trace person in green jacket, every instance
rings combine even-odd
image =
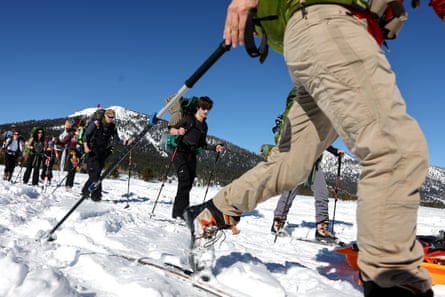
[[[297,0],[232,0],[228,7],[224,31],[225,44],[235,47],[244,44],[247,17],[250,11],[256,7],[259,17],[265,16],[265,8],[269,8],[269,15],[276,15],[278,19],[261,21],[268,38],[267,42],[274,49],[281,49],[292,81],[298,87],[296,101],[290,109],[285,121],[278,146],[267,162],[262,162],[222,189],[211,199],[204,203],[187,208],[184,214],[192,235],[192,252],[206,248],[219,229],[231,228],[234,233],[239,233],[235,226],[244,212],[253,210],[260,203],[293,187],[307,178],[315,161],[328,146],[340,137],[348,148],[360,161],[360,173],[356,218],[357,227],[358,263],[365,296],[433,296],[431,278],[427,270],[420,265],[424,256],[422,246],[416,239],[417,213],[420,199],[419,190],[426,176],[429,164],[426,140],[416,120],[407,113],[405,102],[396,84],[396,77],[377,39],[395,38],[407,14],[402,10],[390,20],[391,24],[378,22],[381,15],[375,9],[380,8],[383,13],[388,3],[383,0],[372,1],[372,6],[368,8],[364,2],[356,1],[334,3],[322,0],[307,0],[302,4]],[[196,255],[195,260],[199,269],[205,269],[207,264]]]

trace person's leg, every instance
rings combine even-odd
[[[302,184],[296,186],[291,190],[287,192],[283,192],[280,197],[280,198],[277,203],[276,207],[274,211],[274,217],[287,217],[287,215],[290,209],[297,194],[300,192],[304,185]]]
[[[175,167],[177,171],[178,183],[177,191],[174,202],[172,210],[172,218],[182,218],[184,210],[189,206],[190,202],[190,192],[192,188],[195,176],[196,164],[196,159],[192,159],[188,153],[178,151],[175,156],[175,158],[173,161]]]
[[[35,161],[33,164],[32,181],[32,185],[38,185],[39,181],[39,177],[40,169],[42,158],[38,156],[35,157]]]
[[[316,223],[315,238],[320,241],[337,242],[337,237],[329,231],[329,193],[325,179],[324,175],[320,167],[320,164],[316,164],[316,166],[313,183],[311,186],[311,190],[313,191],[314,195],[315,215]]]
[[[13,155],[11,155],[6,152],[5,153],[5,162],[4,175],[3,179],[8,181],[11,179],[14,167],[15,160],[15,156]]]
[[[28,155],[28,158],[26,162],[26,168],[23,177],[23,183],[26,184],[28,183],[31,173],[32,169],[32,165],[34,161],[35,156],[33,153],[32,155]]]
[[[276,232],[283,227],[287,219],[287,215],[297,194],[299,193],[304,185],[300,184],[295,187],[290,191],[282,193],[277,203],[276,207],[274,211],[274,220],[271,228],[271,232]]]
[[[95,161],[92,165],[92,170],[91,175],[93,183],[96,184],[95,188],[96,189],[92,191],[91,195],[91,199],[94,201],[100,201],[102,197],[102,183],[98,183],[100,179],[101,175],[101,173],[105,165],[105,161],[107,156],[105,153],[99,153],[96,160]]]
[[[172,217],[175,218],[179,217],[182,218],[183,211],[189,206],[190,196],[190,191],[192,187],[193,183],[193,179],[190,173],[190,171],[186,164],[179,167],[177,172],[178,180],[178,184],[177,193],[174,202],[172,212]]]
[[[74,184],[74,178],[76,169],[72,166],[74,166],[71,161],[70,159],[67,166],[67,171],[68,171],[65,184],[66,187],[72,188]]]
[[[324,222],[325,221],[329,221],[329,206],[328,208],[329,200],[329,193],[323,172],[320,167],[319,169],[320,164],[318,164],[318,168],[315,171],[314,180],[311,186],[311,190],[313,191],[314,195],[315,215],[316,223]]]
[[[91,152],[88,154],[87,165],[88,178],[84,185],[82,189],[82,195],[87,198],[90,194],[90,188],[94,182],[96,182],[98,178],[100,175],[98,159],[97,155]],[[92,192],[91,195],[92,197]]]
[[[313,97],[316,103],[328,118],[350,151],[361,160],[361,176],[358,188],[357,225],[358,235],[357,242],[360,249],[358,263],[365,281],[371,280],[381,287],[409,286],[423,292],[431,288],[431,279],[427,271],[420,266],[423,259],[423,251],[421,246],[416,240],[417,211],[419,203],[419,194],[418,190],[425,178],[428,166],[428,153],[424,137],[416,121],[407,114],[405,104],[395,83],[395,76],[383,52],[367,31],[366,22],[357,19],[345,8],[335,5],[315,5],[307,8],[306,18],[302,18],[300,14],[295,14],[289,21],[284,41],[285,45],[284,55],[293,80],[302,84]]]

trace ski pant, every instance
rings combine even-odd
[[[50,182],[52,180],[53,176],[52,170],[56,160],[55,161],[55,157],[51,157],[46,156],[43,163],[41,173],[41,178],[43,179],[47,178]]]
[[[16,162],[18,157],[18,155],[14,154],[10,154],[6,152],[5,155],[5,160],[4,177],[7,177],[3,179],[10,181],[12,177],[14,170],[16,166]]]
[[[67,171],[68,171],[66,180],[65,185],[65,186],[69,187],[73,187],[74,183],[75,173],[76,175],[76,169],[73,164],[72,161],[73,158],[75,158],[70,152],[70,159],[67,166]],[[77,155],[76,156],[77,158]]]
[[[26,169],[23,176],[23,180],[24,184],[27,184],[32,172],[32,185],[38,185],[39,181],[39,173],[42,160],[42,156],[38,154],[32,154],[31,156],[30,154],[26,164]]]
[[[87,162],[88,175],[89,177],[82,189],[82,193],[85,197],[91,194],[91,198],[99,200],[102,196],[102,184],[99,184],[95,190],[90,193],[90,188],[93,184],[97,184],[100,178],[101,172],[105,165],[105,161],[107,157],[107,153],[104,151],[93,152],[93,151],[88,154],[86,164]]]
[[[177,191],[173,206],[172,213],[173,218],[181,217],[182,219],[184,210],[189,206],[190,202],[190,192],[193,186],[193,183],[196,176],[196,168],[197,164],[196,155],[194,152],[185,152],[181,150],[178,150],[174,158],[173,163],[177,172],[178,184]]]
[[[225,214],[238,217],[243,212],[252,210],[261,202],[290,189],[305,180],[318,157],[339,135],[351,152],[360,159],[360,175],[356,216],[357,230],[357,242],[359,249],[358,265],[364,278],[372,280],[381,287],[388,287],[407,284],[424,292],[432,286],[429,273],[420,266],[424,256],[422,247],[416,239],[417,212],[420,198],[419,189],[425,178],[429,164],[427,145],[418,123],[407,113],[405,103],[396,85],[396,78],[382,50],[368,32],[366,21],[358,19],[344,6],[324,4],[307,6],[305,19],[299,10],[289,19],[284,37],[284,56],[292,81],[299,87],[296,102],[290,109],[283,127],[279,145],[275,148],[267,162],[262,162],[222,189],[214,198],[214,205]],[[282,104],[282,100],[277,99],[277,104]]]
[[[329,220],[328,206],[329,202],[329,194],[326,182],[323,173],[318,164],[316,165],[313,183],[311,185],[311,189],[314,194],[315,216],[316,223]],[[274,211],[274,217],[287,217],[288,213],[297,194],[304,188],[304,184],[299,184],[291,190],[287,192],[282,193]]]

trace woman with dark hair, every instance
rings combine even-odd
[[[27,184],[32,173],[32,185],[38,185],[39,181],[39,172],[42,161],[45,148],[45,136],[43,128],[39,127],[33,129],[33,132],[26,146],[27,152],[28,152],[26,164],[26,169],[24,173],[23,180],[24,184]]]

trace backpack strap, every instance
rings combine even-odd
[[[392,40],[396,38],[401,30],[404,23],[408,18],[407,13],[403,5],[400,1],[396,0],[388,3],[388,5],[392,13],[392,18],[386,21],[384,21],[381,25],[383,37],[385,39]]]

